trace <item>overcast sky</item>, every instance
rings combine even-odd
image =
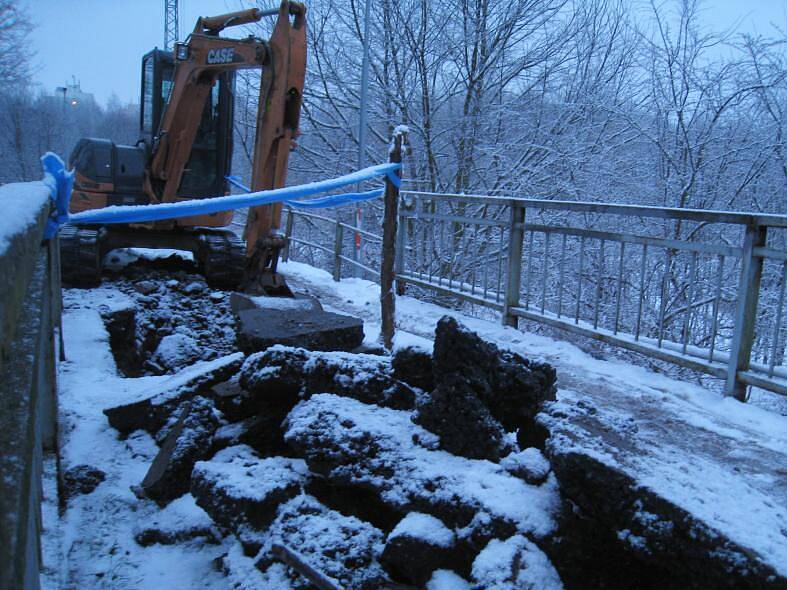
[[[35,79],[48,93],[75,76],[81,83],[83,91],[93,93],[102,105],[113,92],[124,102],[138,102],[141,56],[154,47],[164,45],[164,0],[27,0],[37,24],[33,36],[36,70]],[[739,22],[740,31],[768,34],[772,32],[771,23],[787,26],[787,0],[705,0],[703,15],[709,26],[718,29],[725,29]],[[245,6],[255,6],[254,1],[232,0],[180,0],[180,31],[182,39],[192,29],[198,17],[219,14]],[[279,3],[271,0],[265,4],[273,6]],[[641,5],[643,0],[631,0]]]

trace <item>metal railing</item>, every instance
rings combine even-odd
[[[625,205],[401,191],[396,277],[399,283],[499,311],[504,324],[516,326],[519,318],[535,321],[711,375],[725,381],[725,393],[743,400],[748,384],[787,396],[785,285],[787,278],[787,216]],[[343,263],[354,265],[375,276],[378,271],[380,237],[367,231],[361,233],[372,244],[361,263],[344,256],[357,229],[327,217],[287,210],[286,232],[293,246],[305,247],[312,263],[331,263],[335,280],[341,279]],[[324,258],[315,258],[314,251],[324,252]]]

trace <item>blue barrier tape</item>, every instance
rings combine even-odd
[[[388,179],[396,188],[400,188],[401,184],[401,180],[400,176],[395,173],[395,170],[391,170],[386,173]],[[401,165],[398,166],[401,168]]]
[[[383,195],[385,188],[380,188],[358,193],[349,193],[316,198],[305,201],[285,201],[286,204],[299,208],[308,209],[314,209],[335,207],[379,198]]]
[[[402,166],[397,163],[387,163],[368,167],[364,169],[332,179],[296,186],[256,192],[244,195],[235,195],[152,205],[130,206],[115,206],[81,212],[70,216],[69,222],[77,224],[104,224],[145,222],[210,214],[228,210],[275,203],[322,193],[391,173]]]
[[[247,193],[251,193],[252,192],[250,188],[244,184],[242,182],[237,176],[233,175],[229,175],[224,178],[231,184]]]
[[[50,187],[50,197],[54,204],[53,209],[44,231],[44,239],[50,239],[56,234],[60,226],[67,222],[69,217],[68,209],[74,181],[74,172],[66,170],[65,164],[60,157],[50,151],[40,158],[44,171],[44,182]]]
[[[357,193],[346,193],[315,198],[307,201],[302,201],[288,200],[282,201],[287,205],[299,208],[308,209],[330,208],[363,201],[376,199],[382,196],[384,192],[384,186],[373,190]],[[226,179],[232,184],[238,188],[247,192],[251,192],[251,189],[245,185],[235,176],[227,176]]]

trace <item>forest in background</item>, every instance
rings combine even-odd
[[[367,162],[384,159],[391,129],[402,122],[410,126],[413,155],[406,174],[421,190],[624,202],[675,207],[783,212],[787,175],[787,33],[775,27],[770,38],[705,30],[702,14],[713,6],[692,0],[670,0],[633,9],[633,3],[620,0],[449,0],[437,3],[424,0],[382,0],[373,4],[370,32],[371,73]],[[300,146],[294,161],[295,174],[302,179],[336,175],[356,168],[363,28],[363,1],[315,0],[309,3],[309,61]],[[241,149],[249,147],[257,101],[256,76],[241,76],[238,85],[238,136]]]
[[[138,140],[138,105],[124,104],[113,95],[103,107],[92,100],[81,101],[75,106],[67,102],[64,95],[58,95],[53,88],[40,88],[33,84],[33,74],[38,60],[45,60],[47,56],[35,55],[29,49],[28,36],[32,29],[32,24],[23,4],[15,0],[0,0],[0,183],[39,180],[43,175],[39,157],[48,151],[54,151],[66,160],[76,142],[83,137],[105,137],[120,143],[133,144]]]
[[[420,0],[380,0],[371,12],[368,163],[384,160],[391,129],[402,122],[410,126],[413,149],[406,176],[419,190],[626,202],[675,207],[783,212],[787,171],[787,33],[774,25],[770,38],[704,30],[702,14],[713,6],[692,0],[672,0],[635,9],[625,0],[449,0],[437,3]],[[0,137],[2,182],[37,178],[39,155],[49,149],[67,156],[79,136],[97,136],[133,144],[137,138],[137,106],[110,99],[107,105],[83,104],[76,110],[30,82],[35,61],[46,58],[23,53],[30,22],[15,0],[0,0]],[[349,172],[357,163],[363,21],[362,0],[314,0],[309,3],[309,61],[300,144],[293,157],[292,180],[307,180]],[[259,72],[240,73],[236,91],[236,173],[247,174],[256,117]],[[251,30],[265,38],[269,21]]]

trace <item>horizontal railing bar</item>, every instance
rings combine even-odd
[[[420,279],[411,275],[398,273],[396,279],[404,283],[409,283],[413,285],[432,290],[445,295],[454,296],[472,303],[487,307],[499,311],[503,311],[503,303],[499,303],[479,295],[474,295],[470,293],[439,285],[429,281]]]
[[[787,261],[787,252],[765,247],[758,247],[753,249],[753,256],[760,257],[769,259],[773,259],[781,261]]]
[[[301,244],[307,246],[316,248],[333,254],[333,250],[329,248],[323,246],[309,241],[296,238],[290,236],[289,239],[290,241]]]
[[[343,255],[340,255],[337,257],[343,261],[365,270],[368,272],[377,276],[380,276],[380,271],[376,270],[350,258]]]
[[[321,215],[303,211],[297,211],[293,209],[287,209],[287,211],[292,213],[295,216],[301,216],[306,218],[315,219],[328,222],[335,224],[337,220],[332,218]]]
[[[446,221],[479,225],[492,226],[506,226],[508,223],[502,220],[498,221],[487,219],[482,219],[466,217],[454,215],[446,215],[426,213],[418,213],[402,212],[399,218],[406,219],[418,219],[431,220]]]
[[[702,222],[765,226],[787,228],[787,215],[769,214],[754,214],[742,212],[675,208],[620,204],[506,197],[496,197],[492,196],[436,193],[406,190],[400,194],[432,200],[449,200],[532,208],[567,211],[669,219],[679,219]]]
[[[753,386],[768,390],[775,393],[785,396],[787,396],[787,381],[779,380],[775,380],[771,378],[765,377],[753,372],[749,371],[738,372],[737,377],[740,381]]]
[[[620,332],[616,335],[606,329],[587,327],[583,326],[584,322],[577,324],[571,321],[551,317],[526,310],[520,307],[510,308],[511,313],[520,317],[570,331],[580,335],[623,347],[639,353],[673,363],[720,378],[725,378],[727,373],[726,365],[707,362],[644,342],[641,336],[639,342],[625,337],[626,335]]]
[[[370,239],[382,242],[382,237],[366,230],[361,229],[347,223],[343,222],[339,222],[338,224],[343,227],[355,233],[365,236]]]
[[[526,231],[532,231],[590,237],[591,238],[609,240],[620,242],[654,245],[677,250],[693,251],[712,254],[718,254],[735,257],[741,257],[741,248],[697,242],[691,242],[631,234],[626,234],[576,228],[535,224],[525,224]]]

